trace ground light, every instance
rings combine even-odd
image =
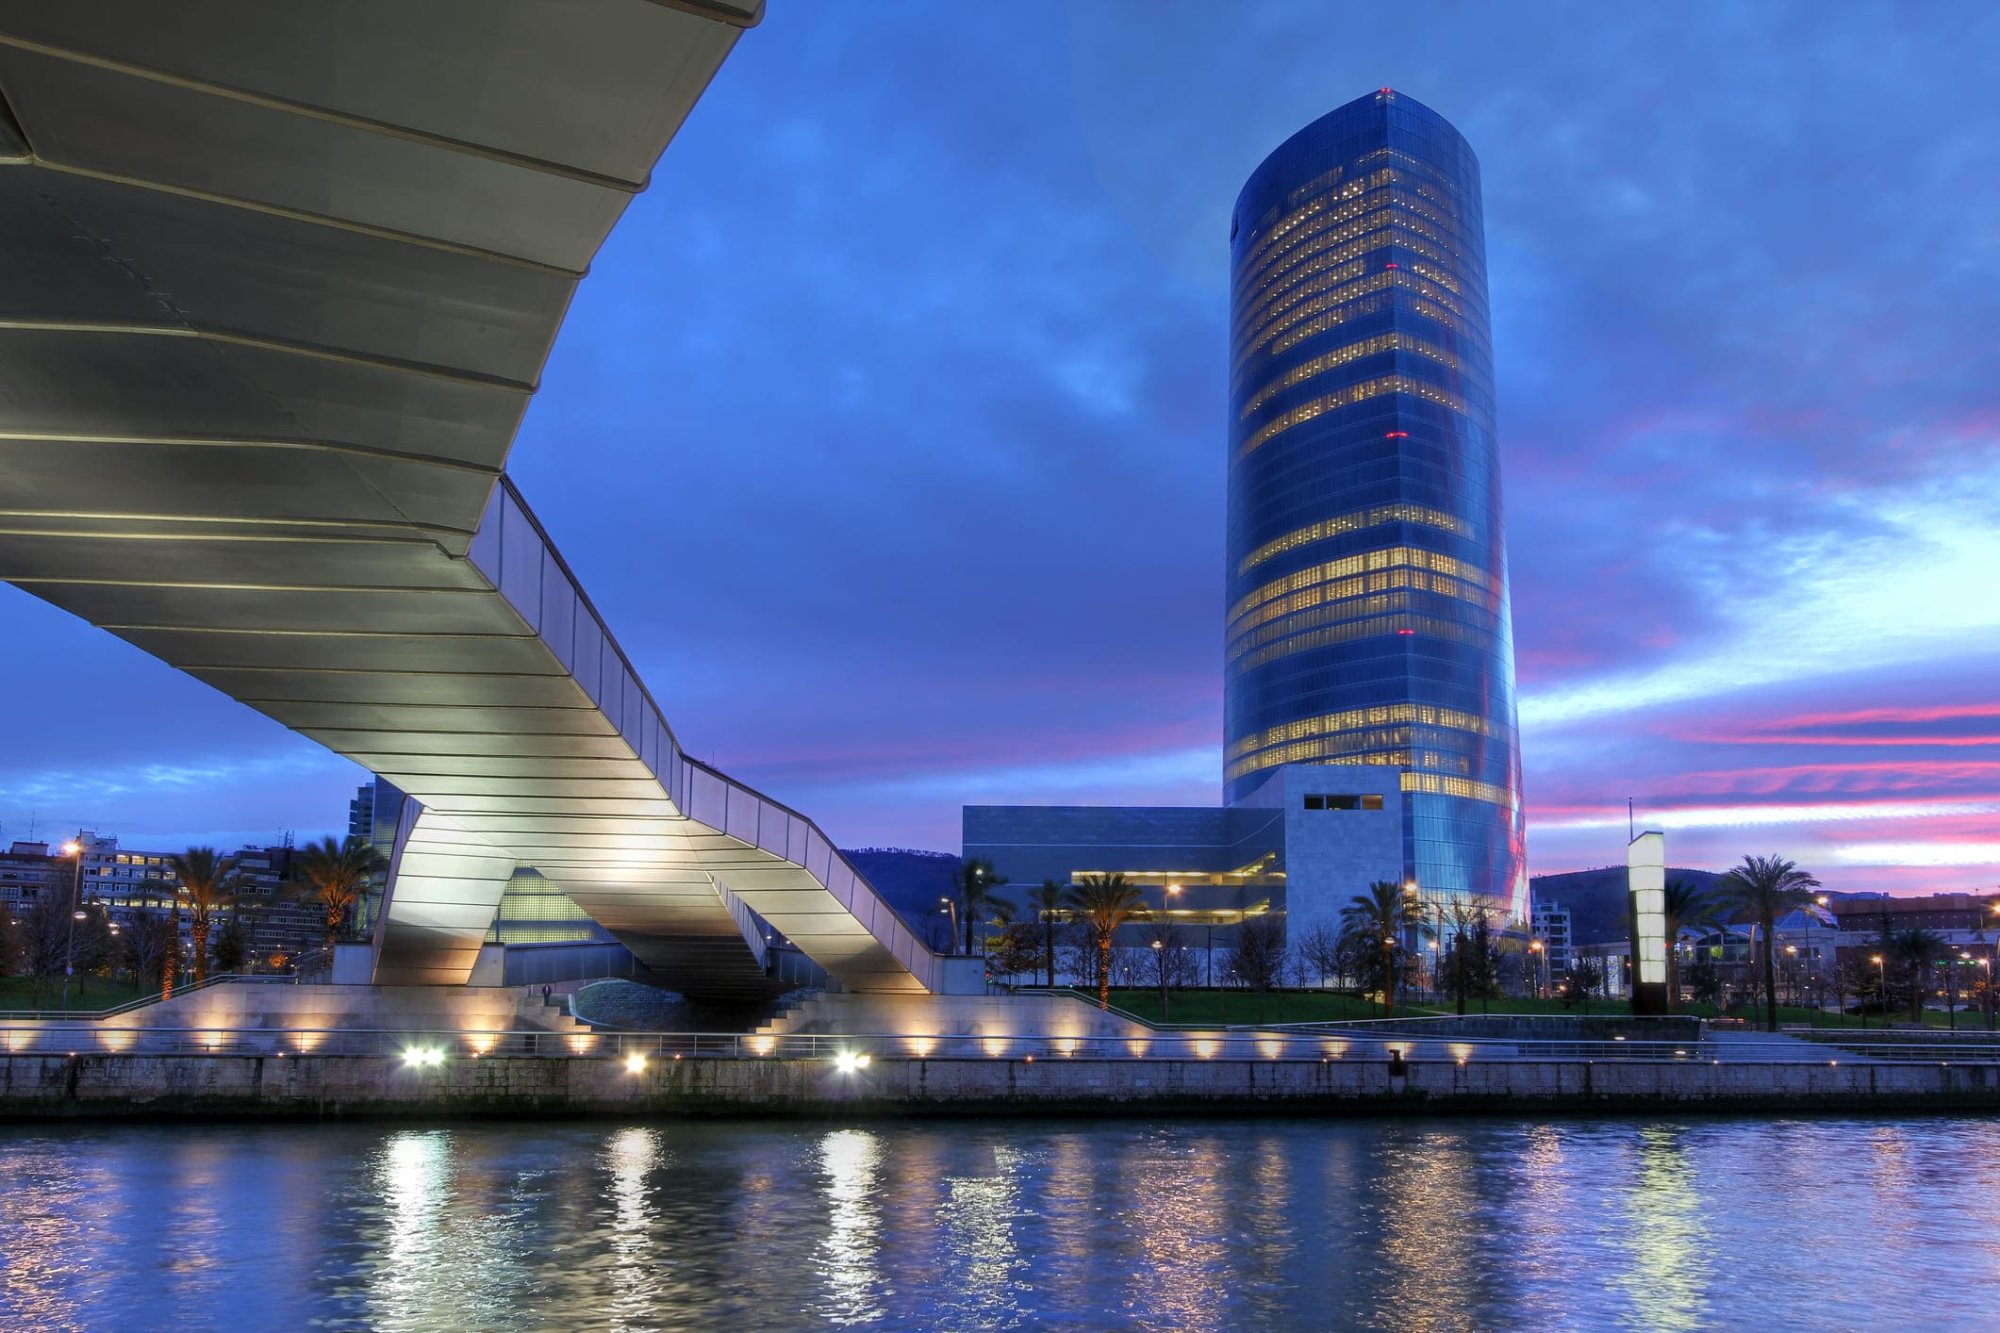
[[[835,1064],[838,1071],[845,1074],[850,1074],[867,1067],[871,1061],[869,1054],[849,1051],[839,1051],[835,1057]]]
[[[412,1047],[404,1049],[403,1056],[404,1065],[412,1067],[434,1067],[442,1064],[444,1060],[443,1050],[433,1047]]]
[[[647,1064],[646,1056],[641,1052],[634,1051],[626,1056],[624,1063],[626,1071],[631,1074],[639,1074],[643,1072]]]

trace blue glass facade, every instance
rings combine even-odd
[[[1299,763],[1393,765],[1405,794],[1404,871],[1430,896],[1480,895],[1526,913],[1526,880],[1510,615],[1503,541],[1478,164],[1453,126],[1419,103],[1386,89],[1343,106],[1292,136],[1261,164],[1241,191],[1231,225],[1232,305],[1227,553],[1225,799],[1240,803],[1281,765]]]

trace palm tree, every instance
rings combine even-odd
[[[1066,905],[1068,888],[1051,879],[1045,879],[1040,887],[1028,891],[1028,903],[1044,926],[1044,941],[1048,988],[1053,990],[1055,986],[1055,938],[1057,915]]]
[[[987,857],[966,858],[954,871],[952,877],[953,897],[964,932],[964,952],[969,956],[973,951],[974,928],[993,890],[1009,882],[995,873],[993,864]]]
[[[1144,908],[1141,889],[1127,881],[1123,874],[1085,875],[1067,894],[1068,904],[1088,926],[1099,955],[1098,980],[1100,1008],[1108,1009],[1112,940],[1117,929]]]
[[[1916,927],[1896,931],[1886,938],[1886,947],[1891,955],[1903,963],[1910,977],[1911,1021],[1916,1024],[1922,1024],[1922,1004],[1925,993],[1925,976],[1930,965],[1946,947],[1945,938],[1927,929]]]
[[[1716,884],[1718,905],[1736,914],[1748,913],[1763,932],[1761,947],[1768,1032],[1778,1030],[1773,935],[1776,920],[1815,901],[1811,890],[1820,887],[1820,882],[1810,874],[1797,868],[1794,862],[1776,856],[1764,857],[1745,855],[1742,864],[1729,870]]]
[[[299,850],[293,862],[303,895],[318,900],[326,912],[325,946],[330,966],[338,930],[348,910],[364,893],[373,877],[387,869],[388,861],[370,842],[351,836],[341,843],[328,836]]]
[[[1678,1009],[1680,1001],[1677,946],[1680,933],[1684,927],[1703,927],[1713,924],[1715,915],[1714,905],[1706,889],[1697,882],[1675,879],[1665,884],[1664,911],[1667,943],[1668,991],[1668,1007],[1670,1012]]]
[[[208,969],[208,942],[215,913],[232,902],[240,885],[240,878],[235,857],[219,856],[212,847],[191,847],[184,853],[168,858],[190,907],[190,925],[192,941],[194,979],[197,986],[206,980]]]
[[[1341,914],[1343,935],[1350,941],[1365,946],[1376,958],[1384,1006],[1384,1018],[1392,1017],[1399,934],[1414,930],[1420,937],[1432,933],[1425,923],[1423,909],[1413,893],[1406,893],[1401,885],[1386,881],[1374,881],[1366,894],[1355,895]]]

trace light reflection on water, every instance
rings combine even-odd
[[[2000,1301],[2000,1126],[1981,1119],[1791,1121],[976,1121],[864,1125],[503,1123],[450,1126],[0,1127],[0,1328],[317,1327],[391,1330],[863,1325],[872,1328],[1488,1328],[1870,1327],[1916,1318],[1927,1327],[1991,1327]]]

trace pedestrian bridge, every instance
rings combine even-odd
[[[574,285],[741,33],[760,17],[761,0],[351,0],[339,5],[271,4],[266,0],[75,0],[0,8],[0,574],[384,776],[409,794],[374,966],[378,982],[464,983],[515,865],[534,867],[674,985],[703,996],[764,992],[764,921],[856,991],[943,990],[944,968],[809,820],[686,756],[659,707],[503,469]],[[614,495],[605,507],[640,517],[638,496]]]

